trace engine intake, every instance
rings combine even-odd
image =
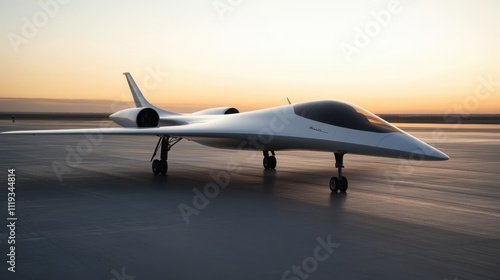
[[[195,112],[192,114],[201,115],[217,115],[236,114],[240,112],[235,108],[231,107],[219,107],[217,108],[213,108],[207,109],[200,111]]]
[[[145,108],[138,113],[136,120],[137,127],[157,127],[159,123],[159,114],[153,109],[149,108]]]
[[[154,127],[158,127],[160,119],[159,115],[154,109],[150,108],[132,108],[128,109],[125,109],[110,115],[110,119],[119,125],[123,127],[136,127],[141,128]]]
[[[236,114],[240,112],[235,108],[229,108],[229,110],[228,108],[224,114]]]

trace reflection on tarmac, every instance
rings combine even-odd
[[[169,176],[156,176],[151,173],[149,160],[157,139],[153,137],[131,137],[107,136],[65,174],[61,183],[53,170],[54,161],[65,165],[69,147],[76,149],[83,136],[0,136],[1,169],[16,168],[19,227],[17,231],[18,249],[18,269],[15,276],[21,279],[37,278],[42,279],[113,279],[113,270],[141,279],[278,279],[294,265],[303,266],[305,260],[311,260],[304,273],[311,279],[496,279],[500,276],[500,160],[500,125],[483,126],[465,125],[455,128],[436,125],[408,125],[407,131],[432,144],[452,157],[446,162],[411,162],[402,160],[349,155],[345,157],[345,173],[349,180],[349,193],[330,194],[328,180],[335,173],[333,155],[306,151],[277,151],[278,165],[276,170],[263,170],[260,153],[213,149],[182,140],[169,154]],[[189,217],[191,222],[187,225],[178,207],[182,204],[193,206],[193,198],[210,183],[218,182],[214,177],[228,182],[216,195]],[[0,130],[73,127],[78,123],[60,122],[10,123],[0,123]],[[311,262],[317,239],[329,236],[332,241],[341,245],[324,261]],[[6,264],[6,234],[1,232],[2,262]],[[433,142],[433,134],[438,128],[446,137],[439,142]],[[227,172],[228,161],[238,164],[239,172]],[[6,190],[2,187],[0,196],[6,198]],[[2,219],[6,221],[6,211],[1,211]]]

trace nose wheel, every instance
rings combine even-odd
[[[152,170],[154,174],[166,174],[168,170],[168,162],[165,160],[161,160],[155,159],[152,163]]]
[[[177,137],[162,136],[159,140],[154,151],[153,155],[151,159],[152,165],[152,170],[154,174],[166,174],[168,170],[168,161],[167,163],[168,155],[168,151],[183,138]],[[156,155],[159,148],[160,148],[160,160],[154,159]]]
[[[329,185],[330,189],[333,193],[337,193],[338,191],[342,192],[346,192],[348,188],[348,181],[346,177],[342,175],[342,168],[344,168],[343,163],[343,157],[345,153],[334,153],[336,162],[335,166],[338,170],[338,177],[333,177],[330,179],[330,183]]]
[[[275,156],[275,152],[273,151],[271,151],[271,156],[269,155],[269,151],[263,151],[264,158],[263,159],[263,165],[265,169],[275,169],[277,164],[277,160]]]

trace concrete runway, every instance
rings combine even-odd
[[[424,162],[349,155],[345,157],[345,174],[350,180],[347,194],[330,195],[328,180],[335,174],[333,154],[297,151],[279,151],[277,171],[263,171],[261,153],[213,149],[183,140],[170,151],[168,176],[152,175],[149,160],[158,138],[107,136],[93,143],[84,136],[0,136],[0,164],[3,181],[0,186],[1,220],[7,225],[7,169],[15,167],[17,182],[16,273],[7,272],[7,232],[4,224],[0,233],[0,279],[284,279],[500,279],[500,125],[404,125],[400,127],[447,153],[452,159],[444,162]],[[97,122],[46,122],[25,121],[14,124],[2,121],[0,130],[61,128],[98,126]],[[223,186],[218,194],[213,192],[207,200],[193,200],[195,194],[218,184]],[[187,223],[179,209],[179,204],[196,210]],[[52,166],[55,163],[60,170],[61,183]],[[438,131],[443,133],[437,142]]]

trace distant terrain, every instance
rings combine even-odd
[[[454,124],[458,123],[473,124],[500,124],[500,114],[483,114],[459,115],[455,114],[451,115],[427,114],[380,114],[379,116],[391,123],[447,123]],[[48,112],[44,113],[8,112],[0,113],[0,120],[12,120],[14,116],[16,120],[85,120],[96,120],[107,119],[111,113],[64,113]]]
[[[452,114],[448,115],[430,114],[380,114],[379,116],[389,122],[394,123],[447,123],[454,124],[458,123],[473,124],[500,124],[500,114],[476,114],[464,115]]]

